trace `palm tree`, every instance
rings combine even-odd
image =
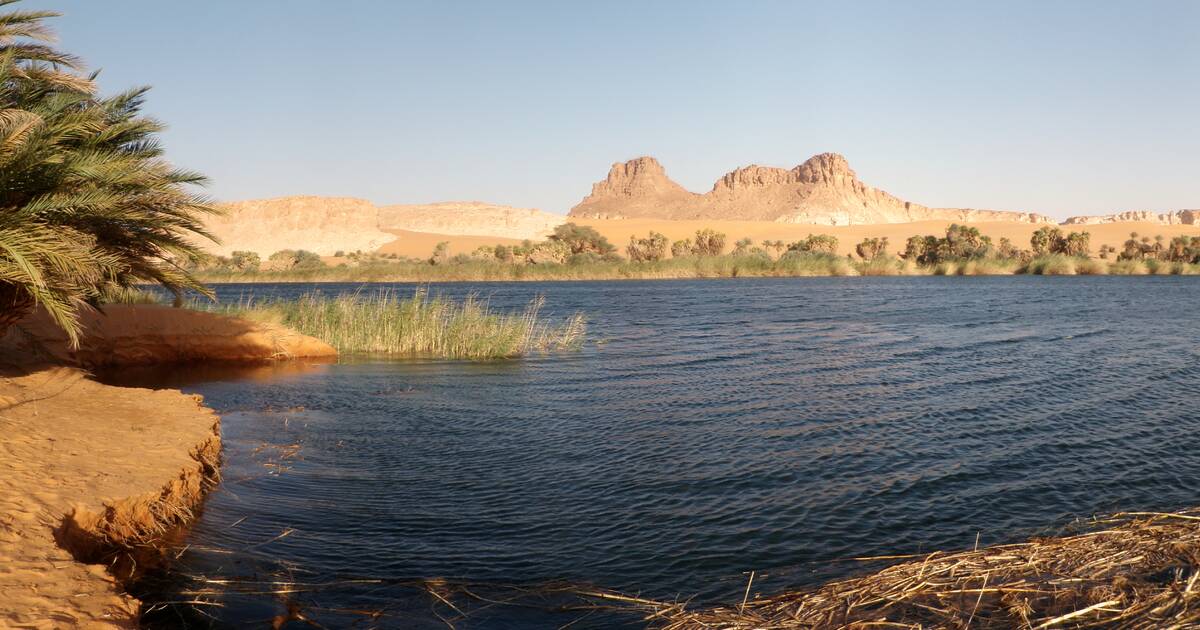
[[[156,137],[164,126],[140,113],[147,87],[104,98],[98,97],[93,76],[79,74],[80,61],[47,45],[52,36],[42,22],[56,13],[41,11],[0,13],[0,335],[39,304],[76,344],[80,309],[96,306],[109,291],[143,282],[159,283],[177,294],[186,289],[209,292],[182,267],[200,256],[198,238],[211,238],[202,225],[201,216],[215,211],[206,198],[190,188],[206,181],[201,175],[174,168],[164,158]],[[0,0],[1,8],[19,0]]]

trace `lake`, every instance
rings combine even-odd
[[[200,606],[218,628],[267,623],[287,607],[329,626],[446,628],[439,615],[460,628],[512,628],[640,626],[637,616],[562,609],[562,597],[528,592],[553,580],[591,584],[657,598],[737,603],[754,571],[753,592],[772,593],[876,568],[850,558],[999,543],[1056,531],[1075,520],[1117,510],[1165,510],[1200,504],[1200,341],[1198,280],[1186,277],[1019,277],[771,278],[763,280],[433,284],[432,293],[485,296],[497,308],[521,308],[540,293],[554,318],[581,310],[589,319],[589,341],[579,353],[494,362],[345,358],[338,364],[299,364],[234,371],[157,370],[156,382],[199,393],[222,415],[225,446],[224,482],[211,495],[159,600],[181,600],[190,589],[216,587],[199,579],[232,580],[222,608]],[[220,298],[294,296],[317,287],[328,294],[413,285],[216,285]],[[467,584],[480,599],[457,595],[450,601],[472,612],[465,620],[420,584]],[[515,606],[485,603],[504,594],[522,593]]]

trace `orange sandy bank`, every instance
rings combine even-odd
[[[0,340],[0,627],[41,628],[136,628],[140,602],[122,592],[120,581],[157,560],[159,546],[170,532],[188,523],[216,477],[220,447],[219,418],[196,397],[176,391],[113,387],[91,381],[81,369],[60,364],[91,366],[210,360],[257,362],[286,357],[337,355],[327,344],[279,327],[261,325],[207,313],[150,306],[114,306],[84,317],[85,333],[79,350],[70,350],[63,334],[39,316],[24,320]]]
[[[138,365],[203,361],[226,361],[247,362],[306,357],[333,357],[337,351],[327,343],[280,326],[228,317],[212,313],[152,305],[109,305],[102,312],[83,313],[81,319],[85,332],[77,349],[70,349],[67,336],[45,316],[33,316],[19,323],[0,343],[0,351],[36,359],[93,367],[113,365]]]
[[[60,628],[67,627],[135,627],[140,602],[122,593],[117,578],[105,569],[111,564],[119,574],[131,570],[130,554],[141,545],[152,545],[158,535],[181,525],[199,504],[213,476],[220,446],[217,415],[200,405],[200,398],[173,391],[115,388],[90,381],[79,369],[60,367],[30,373],[12,372],[0,379],[0,627]],[[76,557],[98,564],[82,564]]]
[[[811,234],[830,234],[839,238],[839,254],[854,254],[854,246],[866,238],[889,237],[891,253],[902,251],[906,240],[913,235],[944,235],[951,221],[927,221],[911,223],[838,226],[799,224],[758,221],[628,219],[593,219],[564,217],[563,221],[592,226],[619,248],[622,254],[630,236],[644,237],[651,231],[662,233],[672,240],[692,238],[697,230],[710,228],[726,234],[728,250],[737,239],[749,237],[758,245],[764,240],[797,241]],[[1090,233],[1093,253],[1104,244],[1119,250],[1132,231],[1144,236],[1163,235],[1167,240],[1178,235],[1200,235],[1200,225],[1166,225],[1144,222],[1127,222],[1106,224],[1053,226],[1066,232],[1085,231]],[[470,253],[481,245],[513,244],[518,241],[493,237],[463,236],[396,231],[397,239],[385,245],[380,251],[418,258],[428,257],[438,242],[448,240],[451,254]],[[1008,238],[1019,247],[1028,249],[1030,237],[1041,225],[1006,222],[970,223],[997,242],[1000,238]]]

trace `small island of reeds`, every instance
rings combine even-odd
[[[544,298],[539,296],[519,312],[503,312],[493,309],[487,301],[472,295],[456,301],[418,288],[409,298],[385,289],[380,291],[331,296],[318,292],[307,293],[294,300],[257,300],[252,298],[229,304],[194,302],[195,307],[257,321],[268,321],[325,341],[342,353],[386,354],[395,356],[470,359],[496,359],[577,349],[582,345],[586,331],[586,319],[578,312],[558,322],[549,321],[543,313]]]

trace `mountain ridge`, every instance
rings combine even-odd
[[[912,222],[926,220],[952,220],[968,222],[1009,221],[1024,223],[1056,223],[1051,217],[1035,213],[957,208],[933,208],[903,200],[859,180],[846,158],[837,153],[820,153],[791,169],[752,164],[732,170],[718,178],[709,191],[702,194],[689,191],[670,179],[657,159],[647,156],[613,164],[606,178],[594,184],[591,193],[569,211],[568,216],[602,219],[627,218],[745,220],[841,225]]]

